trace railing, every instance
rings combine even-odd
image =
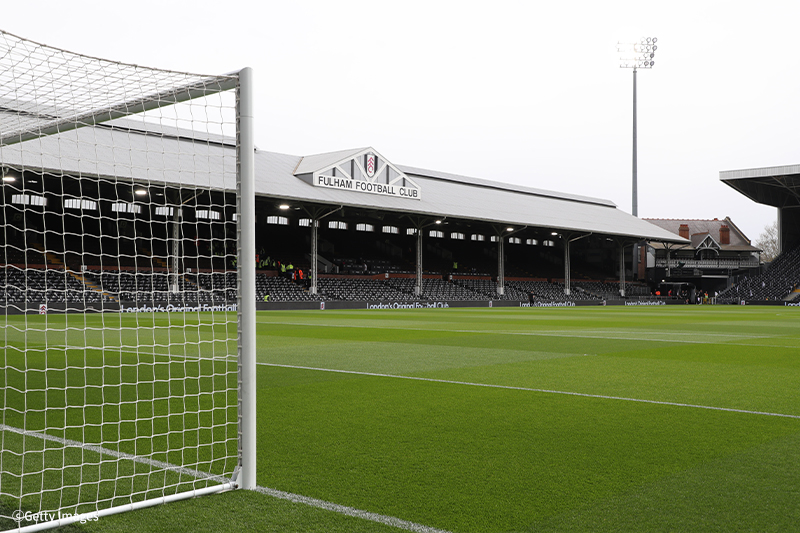
[[[759,261],[755,258],[751,259],[706,259],[702,260],[690,259],[678,260],[680,259],[669,259],[669,268],[696,268],[700,269],[709,268],[733,269],[746,268],[755,268],[759,266]],[[655,265],[657,268],[667,268],[667,259],[657,259]]]

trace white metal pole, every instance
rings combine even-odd
[[[666,246],[666,278],[670,278],[671,276],[670,260],[671,258],[670,247],[668,243]]]
[[[172,251],[172,276],[171,291],[175,293],[179,292],[179,265],[180,243],[180,222],[181,206],[175,206],[173,214]]]
[[[255,235],[255,208],[253,110],[252,69],[248,67],[240,71],[237,95],[239,144],[238,155],[238,168],[239,238],[238,259],[240,282],[238,315],[240,331],[239,358],[240,399],[239,404],[240,426],[240,463],[241,467],[240,488],[254,489],[256,485],[256,332]]]
[[[498,237],[498,264],[497,287],[497,293],[500,298],[504,295],[504,235],[501,233]]]
[[[423,230],[421,227],[417,229],[416,252],[416,277],[415,296],[420,297],[422,293],[422,282],[423,270],[422,266],[423,254],[423,245],[422,234]]]
[[[570,245],[571,241],[569,235],[565,235],[564,250],[564,294],[569,297],[571,293],[571,276],[570,253]]]
[[[311,219],[311,261],[310,276],[311,282],[310,289],[310,293],[316,295],[318,292],[318,221],[316,217]]]
[[[619,259],[620,277],[619,286],[620,296],[624,298],[626,295],[625,288],[626,278],[625,274],[624,251],[624,243],[620,241],[619,246],[620,246]]]
[[[178,493],[103,509],[96,511],[91,511],[62,517],[59,512],[59,518],[55,520],[7,530],[16,533],[32,533],[64,526],[82,521],[89,521],[126,512],[138,510],[169,503],[221,492],[235,489],[234,483],[226,483]]]

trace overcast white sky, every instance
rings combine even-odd
[[[776,216],[775,209],[751,202],[719,181],[719,171],[799,163],[800,93],[797,28],[800,6],[797,0],[748,2],[703,0],[659,2],[621,1],[352,1],[302,1],[41,0],[3,4],[0,28],[19,36],[79,53],[148,66],[210,74],[227,73],[248,65],[254,69],[256,84],[256,144],[263,150],[303,155],[371,145],[394,163],[609,199],[626,212],[631,212],[632,71],[620,68],[615,43],[647,36],[659,38],[654,69],[638,72],[639,216],[659,218],[731,218],[753,241]]]

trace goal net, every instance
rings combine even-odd
[[[239,76],[206,76],[153,69],[88,57],[38,44],[0,31],[0,169],[2,176],[0,316],[3,348],[0,364],[0,530],[35,530],[162,502],[236,487],[241,459],[240,370],[242,290],[241,228]]]

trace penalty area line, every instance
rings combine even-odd
[[[469,382],[412,376],[406,376],[389,374],[311,367],[272,363],[258,362],[257,365],[306,370],[338,373],[419,381],[500,389],[543,393],[632,402],[659,405],[719,411],[746,414],[796,419],[800,419],[800,415],[796,415],[712,406],[653,400],[584,393],[533,388],[505,385]]]

